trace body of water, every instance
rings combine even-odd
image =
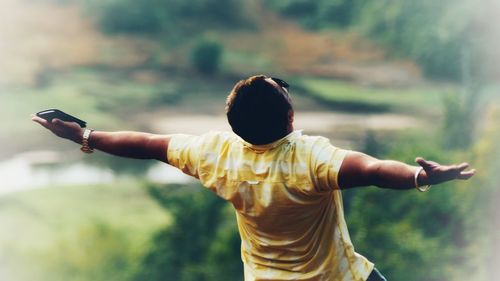
[[[92,184],[111,184],[116,181],[119,176],[114,173],[112,169],[95,166],[84,162],[80,160],[70,161],[64,160],[63,153],[51,151],[34,151],[30,152],[26,152],[0,162],[0,196],[14,192],[19,192],[39,188],[46,188],[55,186]],[[166,164],[158,162],[149,168],[144,175],[148,180],[159,183],[185,183],[194,181],[194,179],[184,174],[177,169]]]

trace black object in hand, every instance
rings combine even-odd
[[[86,122],[82,120],[57,109],[47,109],[49,110],[44,110],[37,113],[36,114],[37,116],[46,120],[51,123],[53,119],[59,119],[63,121],[71,122],[75,122],[78,123],[81,128],[85,128],[86,126]]]

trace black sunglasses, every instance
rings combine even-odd
[[[280,86],[288,90],[290,86],[288,83],[281,79],[273,77],[270,78]]]

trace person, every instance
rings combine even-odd
[[[203,185],[232,204],[235,210],[238,228],[241,239],[241,256],[243,263],[245,280],[385,280],[372,263],[354,250],[344,219],[341,190],[372,185],[382,188],[425,191],[429,186],[456,179],[466,180],[474,175],[475,170],[468,170],[469,164],[443,165],[417,157],[418,167],[391,160],[380,160],[360,152],[342,149],[334,146],[325,137],[304,135],[300,130],[294,130],[294,113],[288,85],[284,80],[257,75],[236,83],[226,100],[226,115],[233,132],[211,132],[198,136],[182,134],[160,135],[138,132],[107,132],[82,129],[78,124],[55,119],[50,122],[33,115],[32,119],[58,136],[82,144],[82,151],[89,153],[95,149],[118,156],[142,159],[155,159],[167,163],[200,180]]]

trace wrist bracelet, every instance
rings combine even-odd
[[[429,190],[431,187],[431,185],[427,185],[421,186],[418,185],[418,177],[420,173],[423,169],[423,167],[419,167],[416,171],[414,177],[414,184],[416,189],[421,192],[425,192]]]
[[[83,152],[88,154],[93,153],[94,150],[89,146],[89,142],[90,134],[91,134],[93,130],[87,129],[86,128],[83,134],[82,143],[82,147],[79,149]]]

